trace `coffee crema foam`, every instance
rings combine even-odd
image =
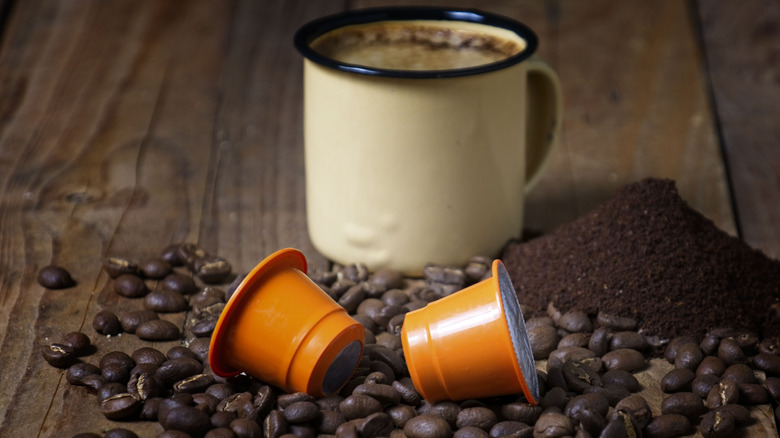
[[[525,49],[524,41],[519,38],[515,41],[485,32],[455,27],[454,22],[406,21],[387,21],[365,24],[346,26],[327,33],[314,40],[310,45],[312,49],[322,55],[343,63],[390,70],[436,71],[474,67],[502,61],[521,52]],[[474,25],[482,27],[491,28],[485,25]]]

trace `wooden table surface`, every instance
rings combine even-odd
[[[337,11],[395,3],[387,0],[314,1],[104,0],[0,0],[0,357],[0,437],[65,436],[117,426],[101,416],[93,396],[66,383],[61,372],[44,362],[39,349],[70,331],[84,330],[102,352],[121,346],[149,345],[137,339],[97,336],[90,324],[98,310],[125,311],[139,304],[113,295],[100,261],[108,254],[136,259],[156,255],[167,243],[191,241],[230,260],[236,271],[246,271],[271,252],[283,247],[300,247],[313,267],[327,267],[327,261],[312,248],[306,231],[302,129],[302,60],[290,42],[295,29],[309,20]],[[534,28],[541,40],[539,54],[561,75],[565,105],[562,139],[551,166],[527,200],[526,227],[544,233],[587,212],[627,183],[651,176],[675,179],[682,197],[722,228],[777,259],[780,252],[780,2],[765,0],[642,1],[570,0],[431,0],[423,3],[478,8],[516,18]],[[37,270],[50,263],[68,267],[79,285],[58,291],[43,289],[36,281]],[[158,424],[133,424],[134,431],[154,436]],[[183,325],[184,314],[167,317]]]

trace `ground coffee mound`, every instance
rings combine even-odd
[[[780,335],[778,308],[780,300],[780,261],[774,260],[721,230],[681,199],[672,180],[646,179],[625,187],[612,198],[588,214],[545,235],[526,242],[509,242],[501,257],[509,272],[521,302],[529,306],[532,314],[542,314],[550,302],[560,310],[581,309],[592,314],[602,311],[636,318],[646,334],[669,338],[683,334],[701,336],[711,327],[720,326],[744,327],[761,333],[764,337]]]

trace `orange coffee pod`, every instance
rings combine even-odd
[[[519,303],[506,269],[498,259],[492,264],[492,277],[407,314],[401,332],[403,349],[413,384],[423,397],[430,402],[445,400],[459,400],[522,393],[530,404],[535,405],[539,400],[539,388],[533,355]]]
[[[363,352],[364,328],[306,275],[306,259],[297,249],[283,249],[272,254],[255,267],[240,284],[222,312],[212,336],[209,353],[209,363],[214,373],[223,377],[230,377],[243,372],[289,392],[304,392],[314,396],[327,396],[335,393],[345,384],[357,367]]]

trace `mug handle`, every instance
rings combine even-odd
[[[559,139],[562,121],[562,97],[561,86],[557,74],[542,60],[535,54],[527,60],[527,127],[526,150],[526,180],[524,189],[527,194],[535,184],[536,184],[549,163],[553,152],[557,146]]]

